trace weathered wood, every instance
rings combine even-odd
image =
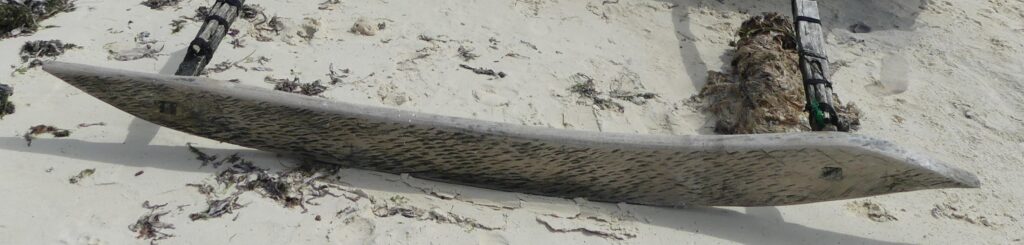
[[[810,133],[738,135],[689,135],[685,136],[621,134],[566,130],[492,122],[341,102],[203,78],[157,75],[62,63],[49,63],[42,68],[89,94],[132,115],[162,126],[214,140],[301,158],[351,167],[507,191],[617,203],[621,202],[661,206],[764,206],[797,204],[934,188],[976,187],[980,185],[976,176],[885,142],[854,134],[828,132]],[[170,103],[177,105],[169,109],[162,106]]]
[[[175,74],[183,76],[195,76],[199,74],[210,61],[220,43],[229,30],[231,25],[240,14],[242,5],[245,0],[237,0],[238,6],[234,6],[230,4],[231,0],[218,0],[210,10],[209,14],[203,26],[188,49],[185,58]],[[215,19],[222,18],[227,23],[221,23]],[[206,47],[199,44],[206,43]]]
[[[813,0],[794,0],[793,4],[796,29],[798,40],[798,49],[800,56],[800,69],[804,79],[807,101],[807,109],[810,114],[809,120],[812,128],[816,131],[826,130],[829,123],[839,131],[849,131],[849,126],[842,122],[837,113],[835,101],[833,97],[831,81],[828,76],[830,69],[828,58],[825,48],[824,34],[820,19],[817,2]]]

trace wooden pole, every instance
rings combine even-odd
[[[807,101],[806,109],[809,113],[809,120],[811,128],[816,131],[830,130],[849,131],[851,127],[841,119],[838,115],[834,101],[831,81],[829,80],[830,68],[827,55],[825,51],[825,44],[823,30],[821,23],[817,1],[811,0],[793,0],[793,9],[798,42],[798,50],[800,57],[800,68],[803,78]]]
[[[230,29],[230,25],[238,18],[245,0],[217,0],[211,9],[202,27],[197,35],[188,48],[185,58],[175,74],[182,76],[194,76],[199,75],[212,58],[213,55],[220,43]]]

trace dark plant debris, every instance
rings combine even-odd
[[[29,34],[38,30],[42,21],[63,12],[70,12],[75,10],[75,0],[6,0],[0,3],[0,39],[12,37],[24,34]]]
[[[622,100],[629,101],[637,105],[646,105],[647,101],[658,97],[658,95],[654,93],[646,92],[637,92],[621,90],[612,90],[609,95],[613,98]]]
[[[32,142],[35,138],[35,136],[48,133],[52,135],[57,138],[61,138],[70,136],[70,131],[65,129],[61,129],[53,126],[43,125],[38,125],[30,128],[28,132],[24,136],[24,137],[30,147]]]
[[[83,179],[87,177],[91,176],[95,173],[95,169],[86,169],[81,171],[76,175],[69,178],[69,183],[72,184],[76,184],[80,182]]]
[[[181,1],[182,0],[144,0],[141,4],[155,10],[162,10],[167,7],[173,7],[178,5]]]
[[[242,48],[246,47],[243,39],[234,39],[228,43],[232,45],[232,48],[238,49],[236,48]]]
[[[194,147],[192,143],[187,143],[186,146],[191,152],[197,156],[196,159],[202,162],[200,167],[204,167],[211,164],[213,168],[218,168],[224,164],[233,164],[237,163],[242,160],[237,153],[229,156],[218,161],[219,156],[215,155],[209,155],[205,153]]]
[[[243,68],[245,68],[240,66],[236,63],[229,61],[225,61],[220,63],[215,64],[211,67],[206,68],[203,72],[204,74],[215,73],[220,73],[228,70],[235,67]]]
[[[267,76],[265,81],[275,84],[274,90],[311,96],[318,96],[325,92],[328,87],[324,85],[318,80],[308,83],[302,83],[298,77],[296,77],[290,80],[288,79],[277,79]]]
[[[314,205],[320,205],[310,201],[327,196],[342,197],[331,191],[341,189],[334,184],[321,184],[318,180],[337,173],[339,167],[332,165],[305,163],[283,172],[272,172],[267,169],[257,167],[250,161],[240,158],[236,154],[229,158],[237,159],[228,167],[215,176],[216,186],[207,184],[188,184],[188,186],[197,188],[198,192],[208,198],[208,208],[201,212],[190,215],[193,220],[217,218],[245,207],[237,203],[240,195],[247,192],[259,193],[262,197],[273,200],[285,207],[290,208],[299,207],[306,211],[305,204]],[[228,191],[232,193],[220,198],[216,195],[218,188],[224,188],[222,192]],[[199,151],[198,155],[208,156],[210,155]]]
[[[351,70],[346,68],[347,69],[336,70],[334,67],[333,62],[329,67],[330,72],[326,75],[330,78],[330,84],[332,85],[336,85],[344,82],[344,80],[342,79],[348,78],[350,73],[351,73]]]
[[[163,204],[155,205],[151,205],[149,201],[147,199],[142,205],[142,207],[146,209],[153,210],[159,209],[167,206],[168,205],[167,203]]]
[[[257,19],[255,18],[261,17],[265,21],[267,18],[264,12],[264,8],[257,4],[244,4],[242,8],[240,18],[251,21]]]
[[[476,68],[465,64],[461,64],[460,67],[470,70],[477,74],[483,75],[487,75],[492,76],[498,78],[503,78],[507,76],[507,74],[503,72],[496,72],[496,71],[492,69],[480,68]]]
[[[60,56],[70,49],[80,48],[80,46],[70,43],[66,44],[59,40],[52,40],[46,41],[39,40],[35,41],[28,41],[21,47],[20,56],[23,62],[27,62],[31,59],[35,58],[54,57]]]
[[[186,20],[182,20],[180,19],[178,20],[172,20],[171,24],[170,24],[172,28],[171,30],[171,34],[180,32],[185,26]]]
[[[471,61],[481,56],[474,53],[472,52],[476,50],[470,47],[462,46],[461,45],[458,49],[459,57],[460,57],[465,61]]]
[[[10,101],[10,97],[13,96],[14,91],[12,86],[4,84],[0,84],[0,119],[7,115],[14,114],[15,112],[15,105]]]
[[[619,112],[624,112],[625,107],[622,105],[608,98],[603,98],[599,95],[603,94],[597,90],[594,79],[582,73],[579,73],[573,76],[573,80],[576,80],[576,84],[570,87],[569,91],[578,95],[581,99],[585,99],[585,101],[579,101],[584,104],[591,103],[595,106],[603,110],[613,110]]]
[[[240,59],[236,61],[225,61],[215,64],[205,69],[200,73],[203,75],[207,75],[211,73],[220,73],[229,70],[233,68],[237,68],[248,72],[250,69],[258,71],[272,71],[272,69],[264,66],[270,59],[263,56],[251,57],[256,52],[254,51],[244,58]],[[257,63],[262,66],[253,67],[246,67],[240,64],[247,63],[253,63],[253,62]],[[235,39],[236,42],[241,39]]]
[[[159,221],[161,217],[170,213],[169,211],[158,212],[157,210],[164,208],[167,204],[157,205],[150,205],[148,200],[143,203],[143,208],[148,209],[148,213],[142,216],[133,224],[128,227],[130,231],[134,232],[137,234],[136,238],[146,240],[150,240],[151,244],[156,243],[154,242],[172,237],[174,237],[174,235],[163,232],[164,229],[175,229],[174,225]]]
[[[318,5],[318,9],[323,10],[330,10],[334,9],[334,7],[341,4],[341,1],[339,0],[325,0],[325,1],[321,3]]]
[[[226,214],[232,214],[234,210],[239,209],[245,207],[242,205],[237,203],[239,196],[237,195],[232,195],[222,199],[207,200],[208,207],[204,212],[194,213],[189,215],[190,219],[194,221],[199,220],[204,220],[214,218],[218,218]]]
[[[280,17],[276,16],[270,17],[269,20],[261,8],[257,6],[253,6],[254,15],[261,16],[245,20],[249,21],[257,32],[252,33],[256,40],[260,42],[265,42],[274,41],[270,34],[279,35],[281,31],[285,29],[285,26]]]
[[[195,187],[199,193],[205,195],[203,196],[212,197],[214,191],[215,191],[214,187],[206,184],[186,184],[186,186],[191,187]]]

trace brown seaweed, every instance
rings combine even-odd
[[[70,136],[70,131],[65,129],[61,129],[53,126],[45,125],[38,125],[30,128],[28,132],[23,135],[24,138],[27,142],[28,146],[31,146],[32,142],[36,136],[43,134],[50,134],[57,138],[61,138]]]
[[[750,134],[795,132],[811,130],[804,109],[806,98],[801,74],[798,69],[799,59],[796,48],[796,37],[792,19],[775,13],[767,13],[762,15],[755,16],[744,22],[737,34],[739,36],[733,56],[730,73],[709,72],[707,83],[697,97],[704,101],[703,109],[715,117],[715,132],[723,134]],[[838,106],[839,113],[846,116],[853,122],[858,122],[860,112],[852,104]]]
[[[156,241],[174,237],[174,235],[163,232],[164,229],[175,229],[174,225],[162,222],[159,218],[170,213],[169,211],[158,212],[156,211],[163,208],[168,204],[156,205],[150,205],[148,200],[143,203],[143,208],[148,209],[149,212],[140,217],[136,222],[128,227],[130,231],[134,232],[137,234],[136,238],[141,239],[146,239],[151,241],[151,244]]]
[[[40,22],[61,13],[74,11],[76,8],[74,0],[28,0],[24,1],[8,1],[0,2],[0,39],[36,32],[40,27]]]

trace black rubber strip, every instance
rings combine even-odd
[[[230,23],[223,17],[218,15],[209,15],[208,17],[207,15],[206,21],[208,21],[212,20],[216,21],[222,26],[228,27]],[[227,29],[226,27],[225,31]]]
[[[212,50],[209,44],[209,42],[201,38],[196,38],[191,42],[189,51],[190,52],[194,51],[191,47],[195,46],[199,46],[199,50],[195,53],[197,56],[204,57],[210,57],[212,54]]]
[[[239,10],[241,10],[243,4],[238,0],[218,0],[218,2],[221,2],[228,5],[236,7]]]
[[[812,23],[817,24],[821,24],[821,20],[820,19],[804,16],[797,16],[796,19],[797,22],[803,21],[804,22]]]
[[[832,87],[832,83],[830,81],[823,79],[805,79],[804,81],[804,85],[814,85],[823,84],[830,88]]]

